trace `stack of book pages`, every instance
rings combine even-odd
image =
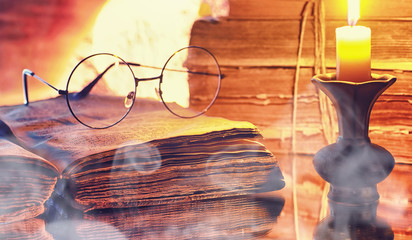
[[[33,102],[29,105],[7,106],[0,107],[0,117],[2,121],[0,125],[0,222],[7,223],[34,218],[45,213],[58,200],[84,213],[100,210],[136,208],[145,206],[156,206],[174,203],[184,203],[229,197],[242,196],[254,193],[278,190],[284,187],[284,181],[276,159],[259,141],[261,136],[257,128],[251,123],[201,115],[191,119],[182,119],[171,114],[160,102],[148,100],[137,100],[128,116],[115,126],[107,129],[91,129],[77,122],[68,109],[64,97]],[[106,112],[108,116],[117,110],[113,106],[96,103],[92,109],[85,109],[84,114],[92,115],[93,111]]]

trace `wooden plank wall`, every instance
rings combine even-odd
[[[203,46],[211,50],[216,56],[225,75],[220,96],[216,104],[211,110],[211,114],[223,116],[231,119],[251,121],[261,129],[269,148],[275,153],[290,153],[292,149],[293,96],[302,13],[307,1],[301,0],[230,0],[230,15],[217,21],[198,20],[193,27],[191,37],[191,44]],[[388,73],[396,76],[399,80],[380,97],[371,114],[370,136],[373,142],[385,147],[394,155],[397,162],[412,162],[412,37],[412,0],[389,1],[381,0],[370,1],[365,0],[362,7],[361,18],[358,24],[370,27],[372,31],[372,68],[374,73]],[[312,8],[305,27],[300,73],[298,85],[296,124],[296,152],[303,154],[313,154],[326,144],[319,106],[318,92],[309,80],[314,75],[315,53],[314,16]],[[346,24],[346,0],[324,0],[326,41],[325,46],[326,67],[328,72],[335,72],[335,28]]]

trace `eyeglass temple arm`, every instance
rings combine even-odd
[[[38,76],[32,71],[28,69],[24,69],[22,72],[23,85],[24,103],[26,105],[30,104],[29,103],[28,93],[27,76],[29,75],[39,80],[56,91],[61,95],[63,94],[63,95],[67,94],[67,91],[58,89],[53,86],[49,83]]]
[[[183,72],[188,73],[201,75],[218,76],[220,75],[222,79],[223,77],[224,79],[224,75],[220,74],[212,73],[202,72],[198,72],[187,70],[175,69],[163,68],[166,70],[176,72]],[[136,63],[129,62],[126,64],[133,66],[138,66],[150,68],[159,69],[164,69],[161,67],[155,67],[151,66],[143,65]],[[160,77],[155,77],[153,78],[148,78],[148,80],[159,78]],[[140,82],[142,80],[147,80],[145,79],[141,79],[139,78]]]
[[[112,63],[101,73],[91,82],[79,92],[74,95],[73,98],[76,99],[81,99],[85,97],[89,94],[92,89],[98,82],[108,70],[113,67],[116,63]],[[126,63],[120,62],[119,64],[128,64]]]

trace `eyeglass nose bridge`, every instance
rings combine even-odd
[[[158,83],[160,84],[162,83],[163,75],[163,74],[160,75],[155,77],[145,78],[139,78],[135,77],[136,86],[138,86],[138,83],[141,82],[147,81],[151,81],[159,79],[160,82]],[[158,97],[160,97],[159,94],[161,94],[161,90],[160,92],[158,88],[156,88],[156,93]]]
[[[134,91],[132,91],[128,93],[126,97],[125,96],[124,104],[126,108],[130,108],[133,104],[134,101],[136,97],[136,92]],[[163,74],[161,74],[161,75],[153,77],[143,78],[134,77],[135,81],[136,87],[138,86],[139,82],[151,81],[159,79],[161,85]],[[159,92],[159,90],[157,87],[156,89],[156,93],[158,96]],[[139,65],[140,67],[140,64]]]
[[[147,78],[139,78],[135,77],[136,84],[138,84],[140,82],[146,81],[150,81],[158,79],[160,80],[162,79],[162,75],[159,75],[159,76]]]

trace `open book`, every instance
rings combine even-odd
[[[100,209],[123,208],[158,205],[163,204],[244,195],[252,193],[277,190],[283,188],[284,182],[275,158],[257,139],[262,136],[253,124],[247,122],[233,121],[216,117],[201,116],[191,119],[181,119],[169,113],[160,102],[138,99],[129,115],[120,123],[108,129],[98,130],[88,128],[78,123],[67,109],[65,99],[59,97],[52,99],[34,102],[27,106],[22,105],[0,107],[0,117],[12,132],[8,131],[6,125],[1,125],[0,154],[0,222],[8,222],[36,217],[45,211],[44,204],[52,195],[67,200],[72,206],[85,212]],[[108,115],[112,111],[111,106],[97,104],[93,111],[105,111]]]

